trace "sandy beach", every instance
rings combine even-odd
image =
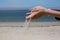
[[[26,31],[23,26],[24,22],[0,22],[0,40],[60,40],[60,22],[31,22],[29,27]]]

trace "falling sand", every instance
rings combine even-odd
[[[31,19],[31,17],[29,20],[25,20],[24,25],[24,29],[22,29],[26,31],[24,32],[28,31],[30,25]]]

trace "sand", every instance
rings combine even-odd
[[[30,23],[30,27],[26,30],[24,30],[23,23],[24,22],[0,22],[0,40],[60,40],[60,22],[34,22]],[[47,26],[47,24],[48,24],[48,25]]]

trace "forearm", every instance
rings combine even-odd
[[[60,18],[60,12],[59,11],[49,10],[44,11],[46,12],[46,14],[54,16]]]

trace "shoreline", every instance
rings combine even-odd
[[[50,21],[45,22],[47,21],[43,22],[30,22],[30,26],[28,27],[44,27],[55,26],[60,26],[60,21],[52,22],[53,21],[48,22]],[[0,27],[23,27],[24,23],[25,22],[0,22]]]

